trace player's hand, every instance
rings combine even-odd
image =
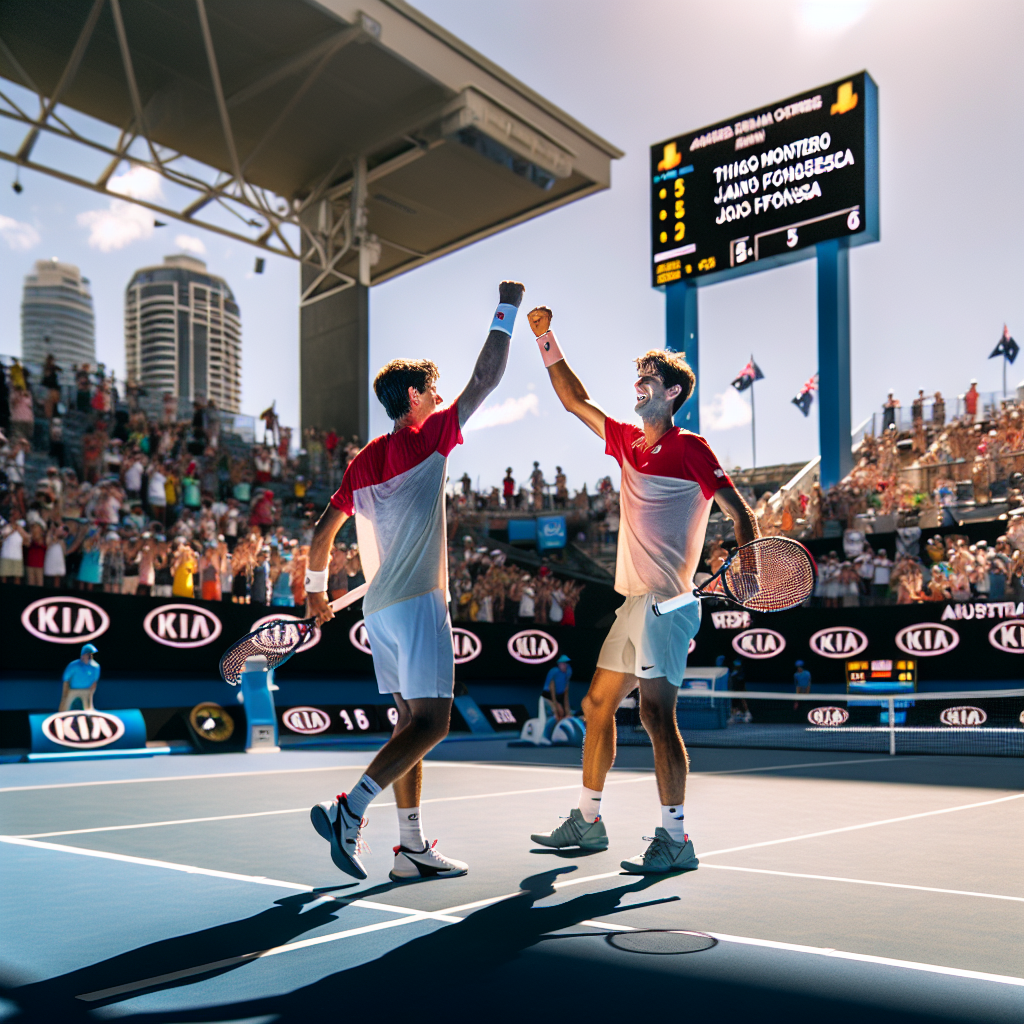
[[[519,307],[525,293],[525,286],[519,282],[509,281],[502,281],[499,286],[499,303],[510,304]]]
[[[322,626],[336,616],[330,605],[326,593],[307,594],[306,607],[307,617],[315,617],[317,626]]]
[[[550,324],[553,317],[552,311],[547,306],[538,306],[529,312],[527,317],[535,336],[540,337],[550,329]]]

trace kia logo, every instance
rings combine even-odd
[[[987,722],[987,713],[983,709],[972,706],[957,706],[944,709],[940,714],[940,721],[945,725],[952,727],[968,727],[979,726]]]
[[[452,634],[455,664],[464,664],[475,659],[480,655],[482,648],[481,640],[473,633],[460,627],[453,627]]]
[[[809,646],[814,653],[827,658],[838,659],[844,659],[856,656],[865,650],[868,645],[868,637],[860,630],[850,627],[831,627],[820,630],[811,636]]]
[[[150,638],[163,645],[176,648],[196,648],[212,643],[221,634],[222,625],[218,617],[211,612],[197,605],[171,604],[157,607],[148,613],[143,622],[143,628]]]
[[[364,620],[360,619],[350,628],[349,635],[350,641],[355,648],[367,655],[372,655],[369,638],[365,625]]]
[[[712,618],[715,629],[742,629],[749,628],[751,624],[751,616],[749,611],[728,610],[712,612]]]
[[[849,718],[849,714],[846,709],[834,706],[825,706],[812,708],[807,715],[807,720],[813,725],[820,727],[836,727],[845,724]]]
[[[732,641],[733,649],[739,654],[752,659],[765,659],[773,657],[781,653],[786,648],[786,640],[781,634],[771,629],[756,627],[737,634]]]
[[[253,623],[250,632],[255,632],[270,623],[277,622],[281,623],[279,628],[269,632],[269,636],[266,631],[259,637],[253,639],[258,646],[262,636],[266,636],[268,648],[276,650],[284,646],[296,646],[299,642],[298,630],[288,623],[304,621],[293,615],[282,614],[264,616]],[[297,648],[296,653],[300,653],[310,649],[319,643],[322,635],[319,626],[314,626],[311,637],[307,639]]]
[[[919,623],[902,629],[896,634],[895,643],[905,653],[921,657],[935,656],[947,653],[958,646],[960,639],[959,634],[951,627],[937,623]]]
[[[299,734],[308,735],[321,733],[327,730],[331,724],[331,719],[328,713],[316,708],[303,706],[289,709],[282,714],[282,722],[288,730]]]
[[[58,745],[80,749],[91,749],[107,746],[117,741],[125,732],[124,722],[116,716],[101,711],[82,711],[59,712],[48,717],[42,722],[42,732],[47,739]]]
[[[535,629],[529,629],[514,634],[509,640],[507,646],[508,652],[514,659],[527,664],[539,664],[550,660],[556,657],[559,649],[557,641],[549,634],[543,631]]]
[[[991,629],[988,636],[990,645],[1004,653],[1019,654],[1024,653],[1024,619],[1013,619],[1001,622]]]
[[[99,606],[87,600],[68,596],[55,596],[34,601],[22,611],[21,621],[25,629],[36,638],[52,643],[71,644],[80,644],[97,638],[109,628],[110,618],[106,611]]]

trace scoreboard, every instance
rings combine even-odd
[[[716,281],[814,255],[803,251],[829,239],[848,238],[851,245],[878,239],[877,87],[866,71],[650,147],[651,193],[652,285],[657,286],[715,275]]]

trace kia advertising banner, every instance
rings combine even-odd
[[[847,660],[916,659],[919,687],[926,690],[930,682],[998,682],[1017,685],[1024,674],[1024,603],[1008,601],[834,609],[799,609],[770,616],[721,606],[704,605],[700,631],[691,646],[690,665],[713,666],[718,656],[743,662],[748,683],[791,683],[795,659],[803,660],[816,683],[844,684]],[[0,678],[47,676],[56,680],[84,642],[96,644],[105,677],[216,678],[219,658],[229,644],[269,618],[298,618],[293,608],[279,612],[265,607],[79,592],[61,593],[7,584],[0,586],[0,618],[4,639]],[[457,678],[466,681],[541,680],[561,654],[571,658],[575,680],[584,681],[591,676],[608,627],[459,623],[453,628]],[[282,678],[371,679],[373,674],[369,640],[360,610],[345,610],[281,670]]]

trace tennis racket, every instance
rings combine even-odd
[[[314,616],[303,620],[277,619],[265,623],[236,642],[223,655],[220,662],[220,672],[224,681],[232,685],[238,685],[247,658],[258,655],[266,657],[270,671],[277,668],[312,641],[316,634],[316,621]],[[329,608],[336,612],[362,598],[368,589],[369,583],[364,583],[329,604]]]
[[[662,615],[693,603],[705,597],[720,597],[737,604],[748,610],[760,612],[776,612],[793,608],[807,599],[813,592],[817,575],[817,566],[811,553],[798,541],[783,536],[773,536],[758,539],[740,546],[711,578],[692,591],[653,605],[654,615]]]

